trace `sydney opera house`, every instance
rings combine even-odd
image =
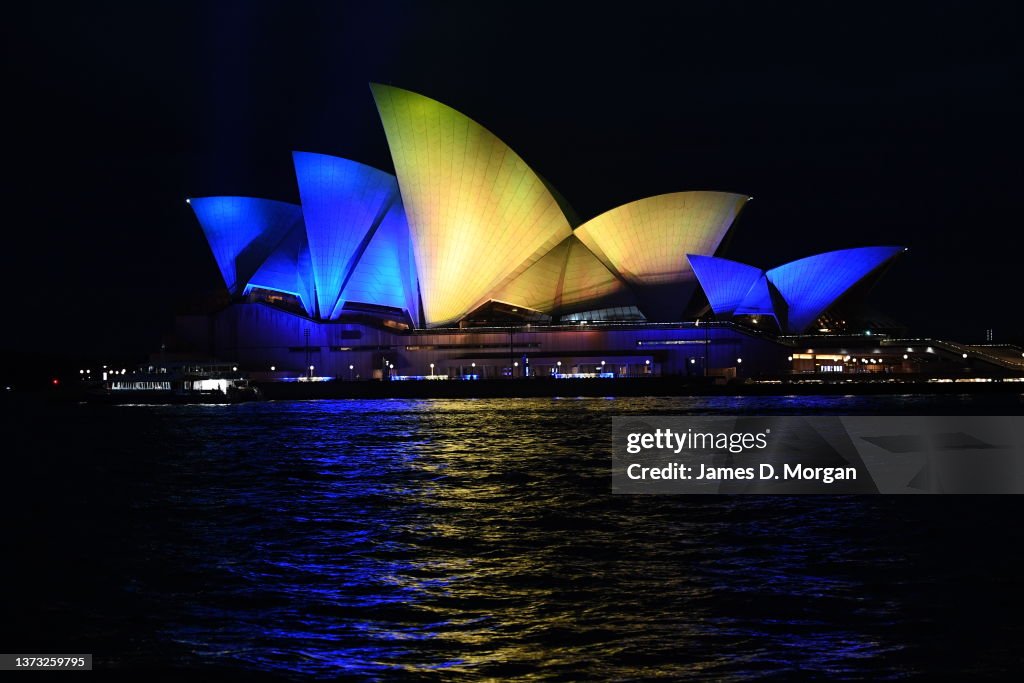
[[[248,197],[216,196],[189,199],[231,297],[216,312],[179,318],[178,344],[213,357],[235,361],[252,371],[343,378],[695,375],[787,372],[804,357],[805,334],[871,334],[873,322],[863,314],[863,295],[904,249],[897,246],[869,246],[813,255],[768,270],[730,260],[721,255],[729,231],[751,197],[724,191],[682,191],[639,199],[585,220],[578,219],[566,200],[505,143],[469,117],[428,97],[392,86],[371,85],[394,163],[395,175],[346,159],[306,152],[292,154],[300,205]],[[816,361],[811,367],[864,371],[866,364],[841,352]],[[880,348],[869,365],[885,363]]]

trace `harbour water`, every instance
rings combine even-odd
[[[750,496],[612,496],[609,471],[611,416],[629,414],[1021,414],[1024,395],[978,396],[408,400],[269,402],[228,405],[141,406],[59,405],[10,400],[5,403],[4,552],[7,577],[2,640],[7,652],[92,652],[96,669],[245,671],[254,676],[436,680],[446,677],[556,679],[687,677],[712,681],[801,676],[889,679],[924,674],[984,677],[1022,668],[1024,586],[1019,519],[1024,505],[1018,497]]]

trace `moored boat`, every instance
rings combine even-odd
[[[234,403],[261,399],[261,391],[251,383],[246,375],[237,371],[237,365],[183,363],[179,364],[143,367],[133,371],[124,370],[103,372],[102,382],[88,389],[86,400],[113,403]]]

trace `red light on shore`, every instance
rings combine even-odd
[[[52,381],[52,383],[54,386],[59,385],[59,380],[56,378],[55,377]]]

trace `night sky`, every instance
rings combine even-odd
[[[4,350],[46,353],[142,354],[157,347],[181,301],[218,287],[218,271],[184,197],[238,193],[297,202],[290,150],[335,154],[394,171],[367,82],[378,81],[412,89],[451,105],[491,129],[559,190],[584,219],[640,197],[678,190],[713,189],[754,195],[737,226],[728,257],[766,267],[828,249],[875,244],[910,246],[873,293],[877,307],[921,333],[977,342],[991,326],[1000,342],[1024,335],[1019,193],[1022,182],[1021,12],[1010,2],[835,3],[679,2],[661,8],[623,2],[621,13],[595,12],[589,4],[467,3],[212,2],[31,4],[5,12],[6,211],[2,272],[5,301]]]

